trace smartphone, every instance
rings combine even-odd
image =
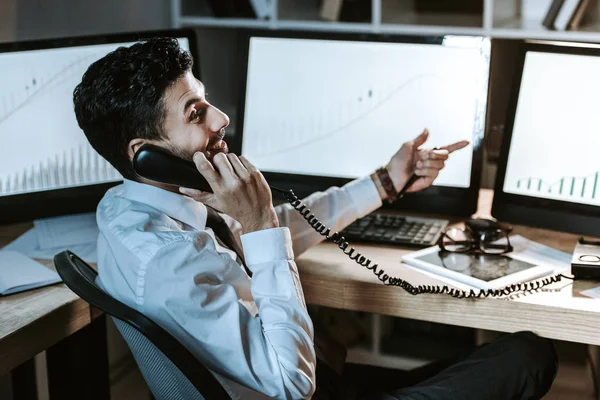
[[[205,179],[199,172],[193,162],[182,159],[170,153],[165,148],[150,144],[143,144],[135,154],[133,160],[133,168],[136,174],[145,179],[156,182],[171,185],[196,189],[207,192],[212,192],[211,187]]]

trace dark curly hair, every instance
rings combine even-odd
[[[120,47],[89,66],[73,93],[74,109],[78,123],[93,148],[110,163],[127,179],[137,179],[127,153],[129,141],[136,138],[159,140],[165,138],[164,126],[165,110],[163,95],[168,88],[192,68],[193,60],[190,54],[180,48],[177,40],[173,38],[156,38],[127,47]]]

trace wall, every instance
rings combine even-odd
[[[78,0],[1,0],[0,4],[0,41],[24,40],[128,31],[159,29],[170,28],[170,2],[162,0],[104,0],[100,1]]]
[[[0,3],[0,41],[10,41],[15,39],[16,27],[16,20],[17,0],[2,0]]]
[[[209,101],[228,115],[230,119],[230,125],[226,130],[228,134],[235,133],[239,100],[243,90],[239,54],[242,50],[239,42],[237,30],[224,28],[196,28],[198,47],[198,59],[200,66],[200,78],[206,87],[207,97]]]

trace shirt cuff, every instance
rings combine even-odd
[[[293,260],[294,256],[293,254],[291,234],[287,227],[274,228],[256,231],[241,235],[241,239],[246,263],[249,267],[261,263],[279,260]]]
[[[344,188],[350,196],[355,207],[358,213],[357,218],[361,218],[382,206],[382,202],[381,197],[374,182],[369,175],[362,178],[354,180],[345,185]]]

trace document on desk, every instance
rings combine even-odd
[[[60,276],[54,271],[34,260],[24,255],[17,252],[2,250],[0,253],[0,295],[6,295],[45,286],[56,283],[61,281]]]
[[[84,214],[69,215],[51,218],[39,219],[34,221],[34,226],[37,237],[37,242],[40,249],[45,250],[90,243],[96,243],[99,233],[96,221],[95,213],[86,213]]]
[[[510,237],[510,242],[513,247],[513,253],[523,256],[536,261],[541,265],[547,265],[552,266],[556,269],[570,268],[571,258],[571,254],[566,253],[534,241],[528,239],[519,235],[515,235]]]
[[[74,245],[67,245],[60,247],[41,249],[38,243],[38,236],[35,228],[32,228],[12,242],[5,246],[1,251],[17,251],[32,258],[43,259],[53,259],[55,255],[65,250],[70,250],[86,262],[91,263],[97,263],[97,241],[95,238],[93,242]]]

